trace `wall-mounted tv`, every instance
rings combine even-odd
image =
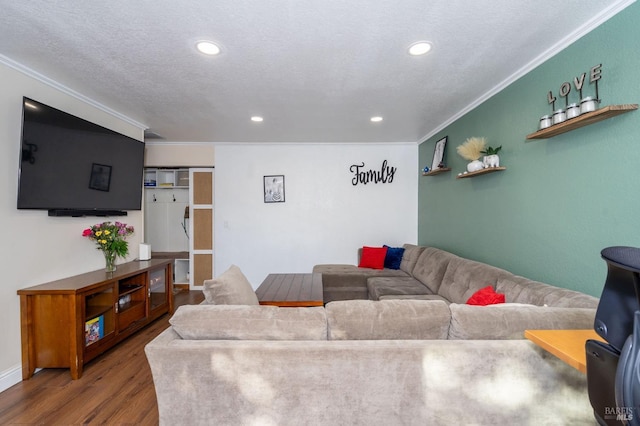
[[[126,215],[126,210],[141,210],[144,158],[144,143],[111,130],[25,97],[23,101],[23,114],[17,209],[47,209],[50,216],[81,216],[85,215],[102,216]]]

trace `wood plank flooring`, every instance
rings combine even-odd
[[[157,402],[150,369],[144,353],[144,346],[161,332],[167,328],[170,315],[167,314],[110,350],[91,361],[85,366],[83,376],[78,380],[71,380],[69,369],[44,369],[35,374],[30,380],[20,382],[0,394],[0,425],[95,425],[99,424],[118,425],[158,425]],[[184,291],[175,295],[175,306],[200,303],[203,299],[202,291]]]

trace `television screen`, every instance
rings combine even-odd
[[[17,209],[40,209],[49,210],[50,215],[96,215],[125,214],[125,210],[141,210],[143,179],[144,143],[25,97],[23,101],[23,116]]]

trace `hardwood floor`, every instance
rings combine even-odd
[[[150,369],[144,353],[144,346],[167,327],[170,316],[167,314],[87,364],[80,380],[72,380],[68,369],[44,369],[35,374],[30,380],[20,382],[0,394],[0,425],[51,425],[80,425],[103,424],[158,425],[157,402]],[[203,299],[202,291],[183,291],[174,296],[175,306],[200,303]]]

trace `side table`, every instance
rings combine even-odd
[[[524,335],[529,340],[583,373],[586,373],[586,354],[585,345],[586,341],[591,339],[604,341],[595,331],[591,329],[585,330],[525,330]]]

